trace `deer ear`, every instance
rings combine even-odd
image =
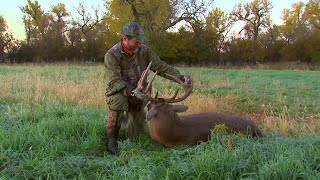
[[[150,109],[152,110],[148,111],[147,115],[146,119],[147,117],[147,121],[148,121],[156,115],[157,111],[156,109]]]
[[[184,112],[189,108],[187,106],[183,105],[172,105],[171,109],[176,112]]]

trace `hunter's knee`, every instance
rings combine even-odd
[[[111,108],[113,110],[117,110],[128,111],[129,104],[128,102],[128,98],[124,95],[120,93],[116,93],[118,94],[115,94],[106,98],[107,103],[110,109]]]

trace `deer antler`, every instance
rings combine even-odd
[[[150,91],[152,83],[156,76],[158,72],[157,70],[155,73],[148,84],[145,90],[143,86],[145,84],[145,80],[146,81],[149,74],[152,63],[152,61],[151,61],[146,69],[142,74],[140,79],[139,80],[137,84],[137,88],[144,94],[148,93]],[[160,101],[156,98],[153,98],[150,96],[146,95],[142,100],[145,100],[153,102],[157,102]]]
[[[176,99],[177,93],[178,95],[178,90],[176,90],[174,94],[171,98],[167,99],[163,99],[165,102],[170,103],[176,103],[182,101],[188,97],[192,92],[194,84],[192,77],[191,79],[190,77],[191,85],[188,89],[188,86],[178,78],[175,76],[168,74],[165,75],[169,77],[170,77],[175,81],[180,84],[183,88],[185,93],[184,94],[182,97]],[[150,70],[152,62],[150,62],[146,70],[143,72],[141,77],[138,82],[138,86],[137,87],[145,94],[149,92],[151,88],[152,83],[154,80],[158,72],[157,70],[155,73],[148,84],[148,85],[145,90],[143,90],[143,84],[144,84],[146,80]],[[153,98],[149,96],[147,96],[145,100],[146,100],[154,102],[159,102],[160,98],[157,97]],[[188,76],[188,73],[186,69],[185,68],[186,76]]]
[[[164,99],[165,102],[170,103],[175,103],[180,102],[187,98],[192,92],[194,84],[192,77],[191,79],[190,77],[191,85],[188,89],[188,86],[178,78],[169,74],[165,74],[170,77],[182,86],[184,90],[184,95],[181,97],[176,99],[176,98],[178,91],[178,89],[173,96],[174,97],[172,97],[168,99]],[[189,76],[187,71],[185,67],[186,76]]]
[[[154,75],[152,77],[149,83],[148,84],[148,85],[144,92],[147,93],[151,90],[151,87],[152,83],[156,76],[158,72],[157,70]]]
[[[139,80],[137,84],[137,86],[141,91],[143,88],[143,84],[144,84],[146,80],[148,75],[149,75],[149,72],[152,64],[152,60],[147,67],[145,71],[143,71],[143,72],[140,79]]]

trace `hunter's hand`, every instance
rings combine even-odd
[[[143,91],[139,89],[141,88],[136,87],[138,88],[136,88],[133,90],[131,95],[139,99],[143,100],[147,100],[148,98],[148,97],[145,93],[141,92]]]
[[[191,84],[191,76],[187,75],[182,75],[178,78],[184,83],[185,86],[186,84],[187,88],[190,88]]]

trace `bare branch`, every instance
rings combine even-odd
[[[103,20],[103,19],[99,17],[100,6],[94,7],[92,5],[92,9],[94,13],[95,18],[92,17],[91,13],[86,12],[85,6],[81,3],[80,3],[78,8],[76,8],[77,13],[80,15],[81,19],[81,20],[77,22],[77,24],[83,33],[86,33],[91,30],[99,23]]]

